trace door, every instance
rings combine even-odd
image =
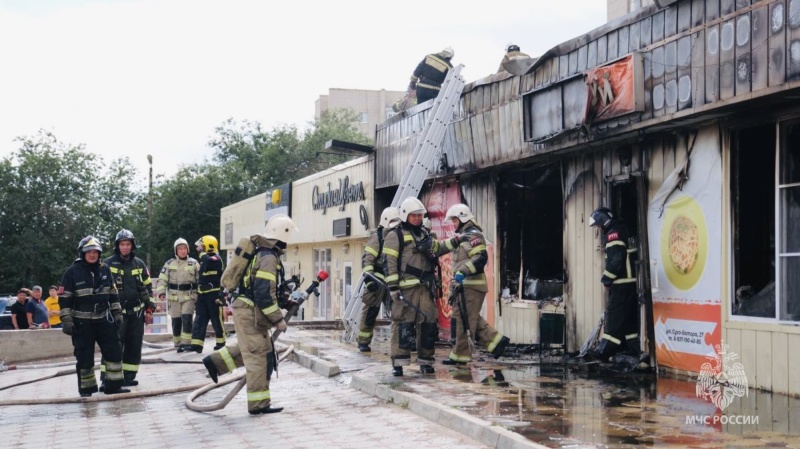
[[[343,284],[344,310],[346,310],[349,305],[352,295],[352,280],[353,266],[352,262],[344,262],[343,267]]]
[[[314,297],[314,319],[323,320],[330,320],[332,316],[331,306],[332,292],[331,282],[322,282],[318,288],[320,295]],[[331,272],[331,248],[313,249],[314,259],[314,273],[318,273],[321,269],[329,273]]]

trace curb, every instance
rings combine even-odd
[[[461,411],[443,405],[414,393],[398,391],[372,380],[354,374],[351,378],[350,387],[389,402],[399,405],[430,421],[446,427],[483,444],[499,449],[547,449],[547,447],[533,442],[516,433]]]
[[[308,348],[308,346],[296,341],[287,340],[279,342],[286,345],[294,345],[295,347],[294,351],[289,355],[288,359],[310,370],[319,375],[330,378],[339,374],[340,373],[340,369],[338,365],[329,361],[320,358],[314,355],[309,354],[303,348]]]

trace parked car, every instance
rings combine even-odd
[[[14,296],[10,295],[2,295],[0,298],[0,330],[14,330],[13,323],[11,317],[12,315],[9,306],[16,300]]]

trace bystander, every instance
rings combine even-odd
[[[28,319],[29,326],[35,329],[42,328],[49,328],[48,310],[42,299],[42,287],[37,285],[32,288],[31,296],[26,305],[27,321]]]
[[[17,300],[10,308],[12,315],[12,323],[15,330],[24,330],[29,328],[26,309],[27,296],[26,291],[29,291],[23,288],[18,291],[17,296]]]
[[[61,328],[62,324],[60,316],[60,309],[57,292],[58,288],[52,285],[49,288],[49,296],[44,302],[45,305],[48,311],[48,315],[49,323],[51,328]]]

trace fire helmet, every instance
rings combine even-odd
[[[181,238],[178,238],[174,243],[173,248],[174,246],[174,252],[177,257],[177,250],[178,246],[182,245],[186,245],[188,252],[189,247],[188,243],[185,239]]]
[[[414,197],[408,197],[401,203],[400,208],[400,217],[403,222],[407,222],[409,213],[410,214],[420,213],[424,214],[428,211],[420,200]]]
[[[266,225],[264,236],[267,239],[277,240],[287,244],[291,233],[299,231],[299,230],[293,221],[289,216],[283,214],[279,214],[270,218]]]
[[[131,231],[126,229],[121,229],[116,235],[114,244],[116,249],[119,247],[119,243],[124,240],[129,240],[132,245],[132,250],[135,250],[137,246],[136,245],[135,237]]]
[[[92,250],[96,250],[102,253],[102,247],[99,241],[94,237],[90,235],[84,238],[79,242],[78,249],[78,257],[82,258],[85,253]]]
[[[401,222],[399,209],[395,207],[388,207],[383,210],[381,216],[379,225],[387,229],[392,229],[397,226]]]
[[[208,235],[204,235],[199,239],[195,242],[195,246],[203,246],[204,250],[208,253],[218,253],[218,240],[214,236]]]
[[[609,208],[605,207],[601,207],[596,209],[591,213],[590,220],[590,226],[599,226],[603,228],[607,227],[614,218],[614,214]]]
[[[465,223],[475,218],[467,205],[459,203],[452,206],[447,210],[446,215],[446,219],[454,218],[458,218],[461,223]]]

